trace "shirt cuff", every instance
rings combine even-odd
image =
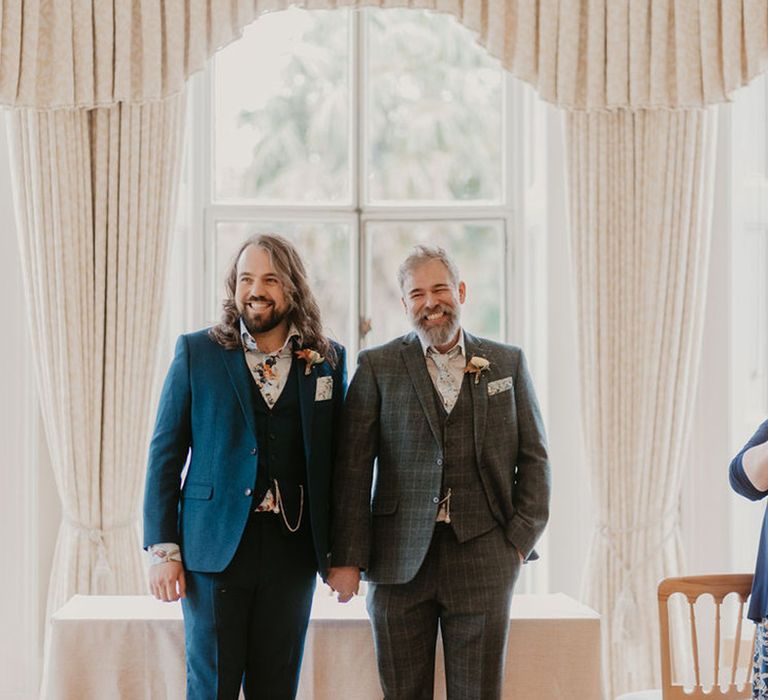
[[[182,562],[180,547],[174,543],[160,543],[148,546],[148,552],[150,560],[150,566],[161,563],[172,561]]]

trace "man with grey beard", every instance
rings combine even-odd
[[[550,472],[542,420],[524,356],[519,348],[475,337],[464,331],[459,320],[467,289],[450,257],[439,247],[417,246],[401,265],[398,275],[404,309],[415,331],[382,346],[361,352],[343,411],[339,452],[333,479],[333,541],[329,581],[343,603],[356,592],[361,574],[369,582],[367,604],[372,623],[381,683],[386,700],[420,700],[433,697],[435,640],[439,626],[443,640],[448,699],[501,698],[504,660],[511,596],[522,562],[538,558],[533,548],[548,519]]]

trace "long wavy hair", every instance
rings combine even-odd
[[[323,331],[320,310],[315,297],[310,288],[305,267],[298,252],[291,243],[279,235],[262,233],[253,235],[242,244],[232,262],[225,281],[226,295],[222,305],[222,313],[220,322],[209,330],[209,337],[226,349],[236,349],[242,346],[239,321],[240,315],[235,302],[235,295],[237,284],[237,266],[243,252],[250,246],[257,246],[266,251],[281,282],[288,302],[288,323],[293,325],[300,335],[302,346],[316,350],[335,367],[337,356],[332,344]]]

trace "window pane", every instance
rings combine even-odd
[[[291,9],[264,15],[246,29],[242,38],[219,53],[215,60],[215,193],[217,199],[308,202],[346,202],[350,200],[349,163],[349,13],[345,11],[308,11]]]
[[[216,303],[217,315],[224,292],[223,283],[233,257],[244,240],[254,233],[262,231],[276,233],[284,236],[296,246],[306,266],[313,292],[320,306],[323,324],[327,335],[349,347],[352,337],[350,331],[352,324],[351,314],[352,258],[351,233],[350,226],[343,223],[329,222],[260,222],[221,222],[217,224],[215,245]]]
[[[442,246],[456,261],[461,277],[467,284],[467,300],[462,309],[462,325],[471,333],[498,340],[502,339],[503,300],[504,296],[503,273],[505,257],[503,222],[470,222],[456,223],[432,222],[370,222],[366,230],[369,239],[368,258],[368,305],[372,328],[365,340],[368,346],[385,342],[411,330],[400,301],[401,296],[397,280],[397,269],[413,245],[420,243],[430,243]]]
[[[449,15],[427,13],[423,11],[386,9],[366,11],[369,47],[367,71],[368,78],[367,167],[370,200],[500,200],[502,196],[502,103],[503,69],[476,42],[473,34]]]

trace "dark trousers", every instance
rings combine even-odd
[[[521,566],[516,549],[505,538],[502,529],[498,528],[460,544],[449,526],[437,525],[429,550],[417,575],[409,582],[402,584],[369,584],[367,603],[372,625],[380,678],[386,700],[431,700],[433,695],[436,642],[439,623],[444,649],[447,696],[449,700],[495,700],[501,697],[504,663],[512,591]]]
[[[186,571],[187,594],[182,603],[185,628],[187,664],[187,698],[194,700],[236,700],[242,685],[246,699],[291,700],[296,696],[300,667],[316,578],[316,563],[310,531],[306,524],[296,533],[289,534],[282,525],[280,516],[272,513],[260,513],[251,516],[233,560],[223,572],[214,574]]]

